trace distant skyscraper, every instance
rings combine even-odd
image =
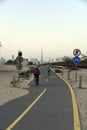
[[[0,65],[4,65],[5,64],[5,60],[2,56],[0,59]]]
[[[41,45],[41,64],[43,64],[43,47]]]

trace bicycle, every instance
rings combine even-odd
[[[38,85],[39,85],[39,78],[37,74],[34,78],[35,84]]]

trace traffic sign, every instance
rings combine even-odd
[[[75,56],[79,56],[81,53],[82,52],[78,49],[75,49],[73,52],[74,57]]]
[[[80,58],[77,56],[73,58],[74,65],[75,64],[79,64],[80,62]]]

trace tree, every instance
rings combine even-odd
[[[72,62],[72,58],[68,57],[69,56],[65,56],[61,59],[66,63],[71,63]]]
[[[82,53],[81,56],[83,57],[80,59],[84,60],[87,60],[87,55],[86,55]]]

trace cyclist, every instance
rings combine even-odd
[[[40,71],[37,65],[34,69],[34,72],[33,72],[35,80],[37,85],[39,84],[39,79]]]
[[[50,75],[50,71],[51,71],[49,67],[48,68],[48,75]]]

